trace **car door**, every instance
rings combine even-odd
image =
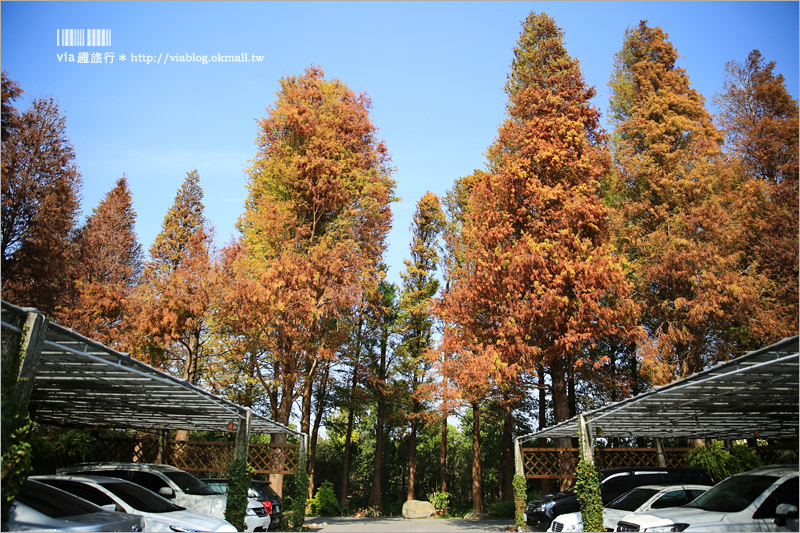
[[[753,515],[754,527],[753,531],[793,531],[787,527],[779,527],[774,522],[776,515],[776,509],[779,504],[786,503],[797,506],[800,495],[798,488],[799,484],[798,477],[794,477],[781,483],[760,505]]]

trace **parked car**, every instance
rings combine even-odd
[[[180,506],[210,514],[216,517],[225,518],[226,496],[213,491],[210,487],[192,475],[173,466],[160,464],[107,462],[105,463],[82,463],[56,470],[58,474],[92,475],[115,477],[133,482],[172,501]],[[268,530],[270,517],[262,505],[249,501],[245,516],[245,525],[248,532]]]
[[[141,516],[144,520],[145,531],[188,531],[235,532],[236,528],[227,521],[209,514],[187,509],[177,505],[157,494],[129,481],[113,477],[57,475],[58,476],[34,476],[33,479],[57,488],[86,500],[108,510],[114,510]]]
[[[759,468],[727,478],[687,505],[674,509],[650,513],[628,515],[619,521],[615,531],[643,531],[652,532],[683,531],[723,531],[728,532],[751,531],[798,531],[798,466],[772,465]]]
[[[690,502],[710,488],[710,485],[686,484],[688,485],[669,485],[665,486],[647,485],[630,490],[617,498],[603,508],[603,526],[605,531],[614,531],[619,520],[633,512],[646,512],[652,509],[661,509],[681,506]],[[580,512],[561,514],[554,519],[548,531],[559,532],[578,532],[583,531],[582,517]]]
[[[283,506],[281,497],[271,488],[269,481],[257,480],[252,480],[250,488],[248,492],[248,497],[264,506],[270,516],[271,520],[269,529],[279,529],[283,522]],[[218,492],[227,494],[229,480],[225,478],[205,478],[202,480],[214,490]]]
[[[604,469],[599,472],[603,505],[607,504],[622,494],[636,487],[647,485],[693,484],[713,485],[712,481],[704,469],[682,468],[639,467],[641,468],[614,468]],[[528,503],[525,514],[525,520],[530,527],[544,530],[549,527],[554,517],[579,510],[577,498],[573,488],[566,491],[547,495]]]
[[[69,532],[94,531],[113,531],[138,532],[143,530],[144,524],[142,517],[119,512],[107,511],[92,503],[56,488],[28,478],[24,483],[11,506],[9,518],[3,530],[13,531],[54,530]]]

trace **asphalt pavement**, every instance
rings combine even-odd
[[[311,532],[320,533],[343,533],[347,532],[358,533],[374,532],[379,533],[428,533],[461,532],[473,533],[482,532],[499,532],[514,531],[514,520],[491,519],[477,520],[453,519],[406,519],[399,517],[365,518],[341,517],[310,517],[305,520],[305,524]]]

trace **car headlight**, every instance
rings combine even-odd
[[[197,530],[187,528],[180,526],[170,524],[169,527],[171,531],[178,532],[193,532]]]
[[[550,517],[552,517],[552,510],[555,504],[554,500],[540,504],[537,510],[538,512],[543,513]]]
[[[684,523],[677,523],[667,526],[662,526],[649,528],[645,528],[644,532],[654,533],[671,532],[681,532],[688,528],[690,524]]]

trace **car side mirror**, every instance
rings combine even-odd
[[[105,511],[113,512],[117,511],[117,507],[115,503],[112,503],[103,505],[99,506]]]
[[[173,499],[175,498],[175,494],[174,490],[168,487],[162,487],[158,490],[158,494],[164,497],[169,499]]]
[[[774,523],[778,526],[783,527],[789,525],[791,529],[797,529],[798,507],[794,505],[786,503],[780,503],[776,509],[776,516]]]

